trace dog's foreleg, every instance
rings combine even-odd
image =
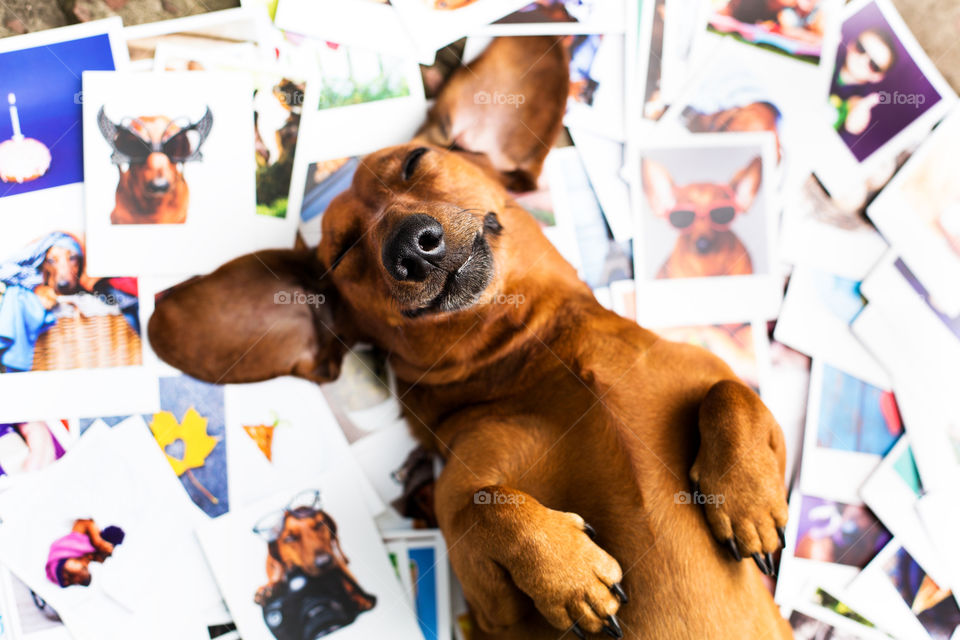
[[[442,475],[437,482],[436,503],[438,520],[445,536],[453,566],[481,629],[494,634],[517,623],[526,614],[524,592],[552,626],[581,636],[584,631],[599,633],[606,627],[611,636],[620,637],[620,627],[615,615],[625,597],[619,583],[623,575],[619,564],[592,540],[593,529],[577,514],[549,509],[518,487],[525,486],[526,473],[550,453],[550,439],[536,430],[499,422],[493,425],[475,426],[459,433]]]
[[[713,384],[702,402],[699,411],[700,449],[689,475],[700,492],[705,515],[715,537],[737,559],[752,557],[762,572],[770,574],[774,573],[773,554],[783,543],[783,534],[788,512],[784,479],[785,451],[783,434],[770,412],[755,393],[739,381],[727,380]]]

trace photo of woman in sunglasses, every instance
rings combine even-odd
[[[862,161],[888,141],[940,100],[940,96],[905,47],[896,27],[887,18],[878,2],[869,2],[847,17],[843,24],[828,98],[833,127],[857,160]]]

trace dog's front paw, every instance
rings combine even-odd
[[[532,529],[520,546],[515,565],[510,567],[512,576],[518,587],[531,597],[536,607],[551,625],[561,630],[570,630],[579,637],[583,637],[583,632],[599,633],[603,630],[612,637],[619,638],[623,636],[616,615],[622,602],[626,602],[626,596],[621,587],[622,571],[618,562],[595,543],[593,530],[579,515],[544,509],[542,518],[530,525]]]
[[[760,446],[730,457],[714,455],[702,450],[691,470],[690,477],[693,483],[692,503],[701,505],[714,536],[737,561],[750,556],[765,575],[773,575],[775,571],[773,554],[784,544],[784,528],[787,522],[788,510],[786,491],[777,457],[772,448]]]

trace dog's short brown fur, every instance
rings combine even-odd
[[[526,212],[513,202],[502,184],[515,181],[517,166],[533,173],[563,109],[565,94],[541,91],[540,83],[565,86],[566,64],[549,38],[495,40],[484,56],[492,62],[475,78],[451,83],[446,92],[505,83],[550,117],[525,122],[531,131],[497,150],[505,130],[519,131],[517,111],[494,113],[478,121],[492,130],[458,137],[482,142],[468,152],[450,151],[421,139],[365,157],[350,189],[334,199],[323,217],[323,239],[316,251],[267,251],[234,260],[212,274],[178,286],[159,302],[148,328],[153,347],[164,359],[195,377],[220,382],[244,382],[291,374],[324,383],[338,376],[341,355],[355,341],[373,342],[389,352],[406,414],[417,436],[447,460],[436,488],[436,511],[454,566],[483,638],[556,639],[566,631],[615,634],[643,639],[785,639],[791,636],[756,567],[772,562],[787,515],[783,435],[765,406],[718,358],[699,348],[669,342],[601,307]],[[429,215],[442,225],[445,250],[421,281],[397,280],[384,251],[396,228],[416,214]],[[459,96],[442,96],[427,131],[469,129],[458,108],[475,115],[474,102]],[[695,482],[705,496],[723,496],[722,503],[699,507],[682,498]],[[281,290],[302,298],[315,304],[274,305],[274,295]],[[532,67],[523,83],[512,76],[519,57]],[[620,583],[630,600],[624,604],[613,586]]]
[[[185,223],[189,201],[189,189],[180,166],[173,163],[164,153],[154,152],[149,155],[145,162],[131,165],[125,170],[120,169],[115,208],[111,214],[111,223],[116,224],[162,224]],[[134,121],[132,125],[148,138],[159,141],[165,133],[172,134],[175,130],[170,131],[171,120],[164,116],[143,116]],[[165,183],[169,188],[161,191],[152,191],[147,187],[152,183]]]
[[[679,231],[673,251],[658,272],[657,278],[706,277],[730,275],[744,275],[753,273],[752,262],[748,251],[739,238],[731,229],[715,229],[707,218],[697,218],[692,225]],[[674,183],[667,168],[652,160],[644,159],[642,169],[644,193],[654,216],[666,217],[669,209],[677,202],[692,203],[706,208],[720,199],[728,197],[727,186],[711,183],[697,183],[679,186]],[[728,185],[740,212],[749,209],[761,184],[762,161],[757,157],[736,173]]]
[[[337,571],[344,583],[345,592],[357,603],[358,612],[372,609],[375,601],[359,587],[348,567],[348,561],[340,547],[335,524],[326,512],[318,510],[310,518],[301,518],[289,513],[284,515],[283,526],[275,541],[270,544],[266,565],[268,583],[259,588],[254,599],[260,605],[271,598],[277,587],[286,580],[291,571],[298,570],[309,577],[317,577],[328,571]]]

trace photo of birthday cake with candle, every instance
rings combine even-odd
[[[36,179],[45,175],[51,164],[51,155],[48,147],[38,140],[24,136],[21,130],[15,94],[10,92],[7,97],[9,105],[9,112],[13,133],[11,138],[0,143],[0,181],[20,184]]]

